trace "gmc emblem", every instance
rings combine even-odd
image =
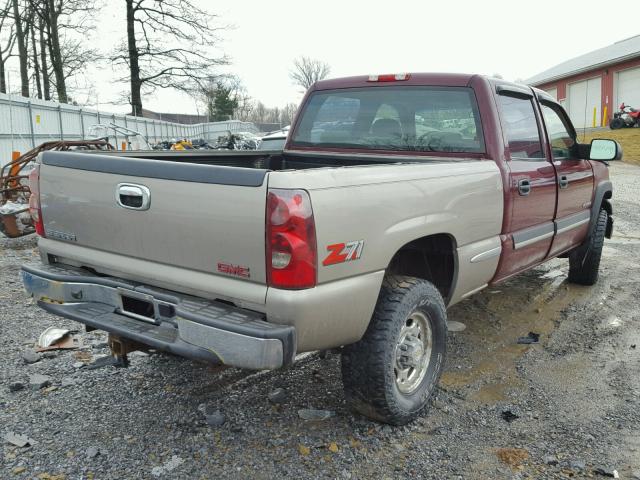
[[[220,261],[217,265],[218,272],[229,275],[245,278],[250,278],[250,270],[248,267],[221,262]]]

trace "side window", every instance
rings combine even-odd
[[[499,94],[498,98],[501,107],[503,127],[505,130],[512,158],[529,159],[538,159],[545,158],[539,131],[531,99],[523,99]]]
[[[572,152],[576,142],[569,132],[560,114],[553,108],[544,104],[540,104],[544,118],[549,139],[552,149],[553,159],[567,159],[573,157]]]
[[[349,136],[354,124],[360,110],[360,99],[341,96],[334,96],[332,95],[324,98],[316,97],[312,98],[307,108],[312,111],[317,112],[312,124],[303,126],[302,131],[308,132],[304,140],[308,142],[335,142],[339,143],[346,140]]]

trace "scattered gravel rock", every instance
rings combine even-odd
[[[205,410],[205,418],[206,422],[209,426],[216,427],[222,426],[225,423],[226,419],[225,415],[219,410],[215,410],[212,408],[207,407]]]
[[[619,478],[619,475],[617,470],[611,467],[607,466],[603,466],[599,467],[595,467],[594,472],[602,476],[613,478]]]
[[[7,432],[4,436],[5,441],[13,445],[21,448],[29,446],[35,443],[32,439],[25,435],[17,434],[13,432]]]
[[[77,380],[75,378],[71,377],[63,377],[61,380],[61,387],[65,387],[72,386],[77,384]]]
[[[136,351],[130,352],[128,355],[128,357],[133,358],[137,358],[135,357],[142,358],[151,356],[149,354],[149,353],[143,351],[137,350]]]
[[[25,384],[21,382],[17,381],[16,382],[12,382],[10,383],[8,388],[10,392],[16,392],[24,389],[25,388]]]
[[[449,332],[461,332],[465,330],[467,326],[463,323],[458,321],[450,320],[447,323],[447,328]]]
[[[161,466],[154,467],[151,471],[152,476],[158,477],[171,472],[183,464],[184,460],[175,454],[169,461],[165,463]]]
[[[51,378],[47,376],[40,374],[34,374],[29,376],[29,384],[33,390],[37,390],[45,388],[51,386]]]
[[[569,467],[574,470],[582,471],[585,470],[586,466],[586,462],[584,460],[580,459],[574,459],[569,462]]]
[[[545,464],[553,466],[558,465],[559,462],[556,456],[552,455],[548,455],[544,457],[543,460]]]
[[[33,364],[37,362],[41,359],[40,355],[36,352],[32,350],[26,350],[22,352],[22,358],[25,364]]]
[[[444,371],[431,408],[406,427],[384,426],[349,411],[342,389],[340,356],[332,354],[322,361],[315,353],[298,357],[295,366],[266,373],[205,365],[171,355],[157,354],[133,359],[129,368],[86,369],[84,363],[108,352],[106,332],[86,332],[78,323],[46,313],[29,300],[20,281],[20,264],[38,261],[35,236],[12,240],[0,238],[0,479],[89,478],[191,479],[294,478],[302,480],[387,478],[464,479],[608,479],[592,470],[597,466],[615,466],[622,478],[640,480],[637,438],[640,431],[640,376],[636,374],[640,350],[628,347],[640,343],[640,168],[612,161],[615,222],[613,238],[605,241],[598,284],[586,289],[566,283],[567,259],[557,259],[501,283],[500,291],[490,288],[448,309],[448,318],[466,325],[465,333],[448,335]],[[51,325],[77,332],[85,348],[42,353],[40,362],[28,366],[21,357],[24,350],[33,349],[39,333]],[[315,407],[334,413],[328,421],[303,421],[297,410]],[[29,374],[47,375],[58,390],[30,390]],[[36,444],[20,448],[2,440],[7,431],[32,437]],[[539,344],[532,348],[514,345],[517,337],[531,331],[542,333]],[[281,387],[288,397],[282,407],[273,408],[268,395]],[[495,453],[498,448],[524,449],[530,456],[505,456],[506,464]],[[207,425],[205,413],[224,412],[225,424],[215,427]],[[568,469],[569,460],[582,459],[587,467],[581,471]],[[505,409],[521,417],[508,425],[500,416]],[[607,327],[606,319],[613,315],[623,320],[619,327]],[[100,451],[92,460],[86,457],[90,446]],[[21,392],[11,393],[13,383],[23,384]],[[544,275],[558,269],[563,273],[550,279]]]
[[[276,404],[280,404],[284,403],[287,399],[286,391],[282,388],[278,388],[269,393],[268,398],[271,403]]]
[[[89,447],[86,451],[86,456],[88,459],[92,459],[96,457],[100,454],[100,450],[96,447],[92,446],[93,447]]]

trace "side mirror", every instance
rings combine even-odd
[[[593,139],[591,142],[590,152],[589,156],[590,160],[604,161],[621,160],[623,153],[621,145],[617,141],[606,139]]]

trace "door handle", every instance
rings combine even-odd
[[[116,201],[118,205],[126,209],[139,210],[148,210],[150,206],[150,192],[147,187],[140,185],[122,183],[117,185],[116,192]]]
[[[562,189],[567,188],[569,184],[569,181],[566,175],[562,175],[559,179],[559,187]]]
[[[525,178],[518,181],[518,191],[521,196],[528,196],[531,191],[531,183],[529,179]]]

